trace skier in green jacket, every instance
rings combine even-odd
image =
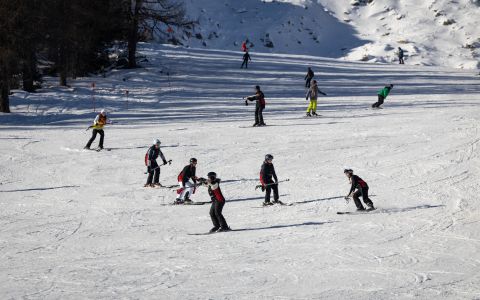
[[[380,108],[380,107],[384,102],[385,98],[386,99],[394,85],[392,84],[385,86],[383,89],[379,90],[377,94],[378,96],[378,101],[373,104],[372,103],[372,108]]]

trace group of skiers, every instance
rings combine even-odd
[[[215,172],[209,172],[206,178],[200,178],[196,176],[196,167],[198,162],[196,158],[191,158],[188,165],[184,167],[177,177],[178,184],[177,189],[177,195],[174,204],[193,204],[191,198],[199,186],[207,187],[211,202],[210,215],[213,225],[210,233],[231,230],[222,213],[225,203],[225,199],[220,188],[220,180]],[[279,200],[278,180],[273,163],[273,155],[267,154],[260,169],[260,185],[265,194],[263,205],[284,204]],[[159,139],[154,139],[153,144],[149,147],[145,156],[145,164],[148,176],[144,187],[162,187],[160,180],[160,170],[163,165],[171,164],[171,160],[167,160],[160,149],[161,143]],[[353,174],[353,170],[345,168],[344,173],[349,179],[351,187],[346,199],[352,198],[358,210],[375,210],[373,203],[368,196],[368,184],[358,176]],[[328,95],[319,89],[317,81],[313,79],[315,74],[309,66],[305,78],[306,100],[310,100],[306,113],[308,117],[317,116],[317,100],[319,95]],[[110,122],[106,112],[103,108],[88,129],[92,128],[92,135],[84,148],[89,150],[97,135],[101,135],[97,150],[102,150],[104,146],[104,126]],[[246,106],[250,102],[255,101],[255,122],[252,126],[266,126],[262,115],[266,105],[265,96],[258,84],[255,88],[255,94],[244,98]],[[389,84],[377,92],[378,101],[372,104],[372,108],[380,108],[391,91],[393,84]],[[246,44],[248,40],[242,44],[242,50],[245,52],[241,68],[248,67],[248,61],[251,60]],[[399,46],[399,53],[400,63],[403,64],[403,51]],[[158,157],[163,161],[161,166],[157,161]],[[367,208],[364,207],[360,200],[361,196]],[[270,200],[273,191],[273,201]]]

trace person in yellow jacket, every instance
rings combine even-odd
[[[326,95],[324,96],[328,95],[320,90],[319,90],[316,79],[315,81],[314,79],[313,82],[307,93],[306,98],[307,101],[310,97],[310,103],[307,109],[306,113],[306,117],[317,116],[316,112],[317,106],[317,99],[319,94]]]
[[[92,136],[88,142],[84,149],[90,149],[90,147],[93,142],[96,138],[97,134],[100,134],[100,139],[98,147],[98,149],[103,149],[104,135],[103,127],[107,124],[110,123],[107,116],[106,112],[103,108],[101,111],[96,117],[94,121],[92,126],[88,127],[93,129],[92,134]]]

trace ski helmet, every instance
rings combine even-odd
[[[258,84],[257,86],[256,84],[255,89],[259,91],[260,90],[260,86]]]
[[[154,139],[153,142],[154,145],[160,145],[161,143],[159,139]]]
[[[106,110],[104,109],[103,108],[100,112],[100,114],[105,115],[106,115]]]
[[[346,173],[353,174],[353,170],[351,169],[344,169],[344,173]]]
[[[197,159],[195,158],[191,158],[190,161],[191,165],[193,163],[197,163]]]
[[[274,157],[272,156],[274,155],[268,154],[266,155],[265,156],[265,160],[273,160]]]
[[[393,84],[389,84],[388,87],[393,88],[395,86]]]
[[[209,172],[207,175],[208,178],[212,181],[213,181],[217,178],[217,174],[214,172]]]

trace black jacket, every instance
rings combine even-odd
[[[191,179],[192,179],[194,183],[196,182],[195,177],[196,171],[196,167],[195,167],[191,165],[186,165],[181,172],[178,177],[178,181],[183,183],[183,185]]]
[[[351,188],[349,194],[350,194],[358,188],[359,189],[368,188],[368,186],[366,182],[358,176],[356,175],[352,175],[351,179],[350,177],[351,184]]]
[[[310,79],[314,77],[314,72],[310,69],[309,69],[306,76],[305,75],[305,80],[309,78],[310,78]]]
[[[167,162],[163,154],[160,149],[160,148],[157,149],[154,144],[149,148],[148,152],[148,156],[147,159],[150,163],[150,166],[154,166],[156,163],[156,159],[160,156],[163,161],[163,164],[167,164]]]
[[[276,183],[278,180],[273,164],[265,162],[264,162],[261,167],[260,174],[260,182],[264,185],[268,184],[273,183],[272,176]]]

